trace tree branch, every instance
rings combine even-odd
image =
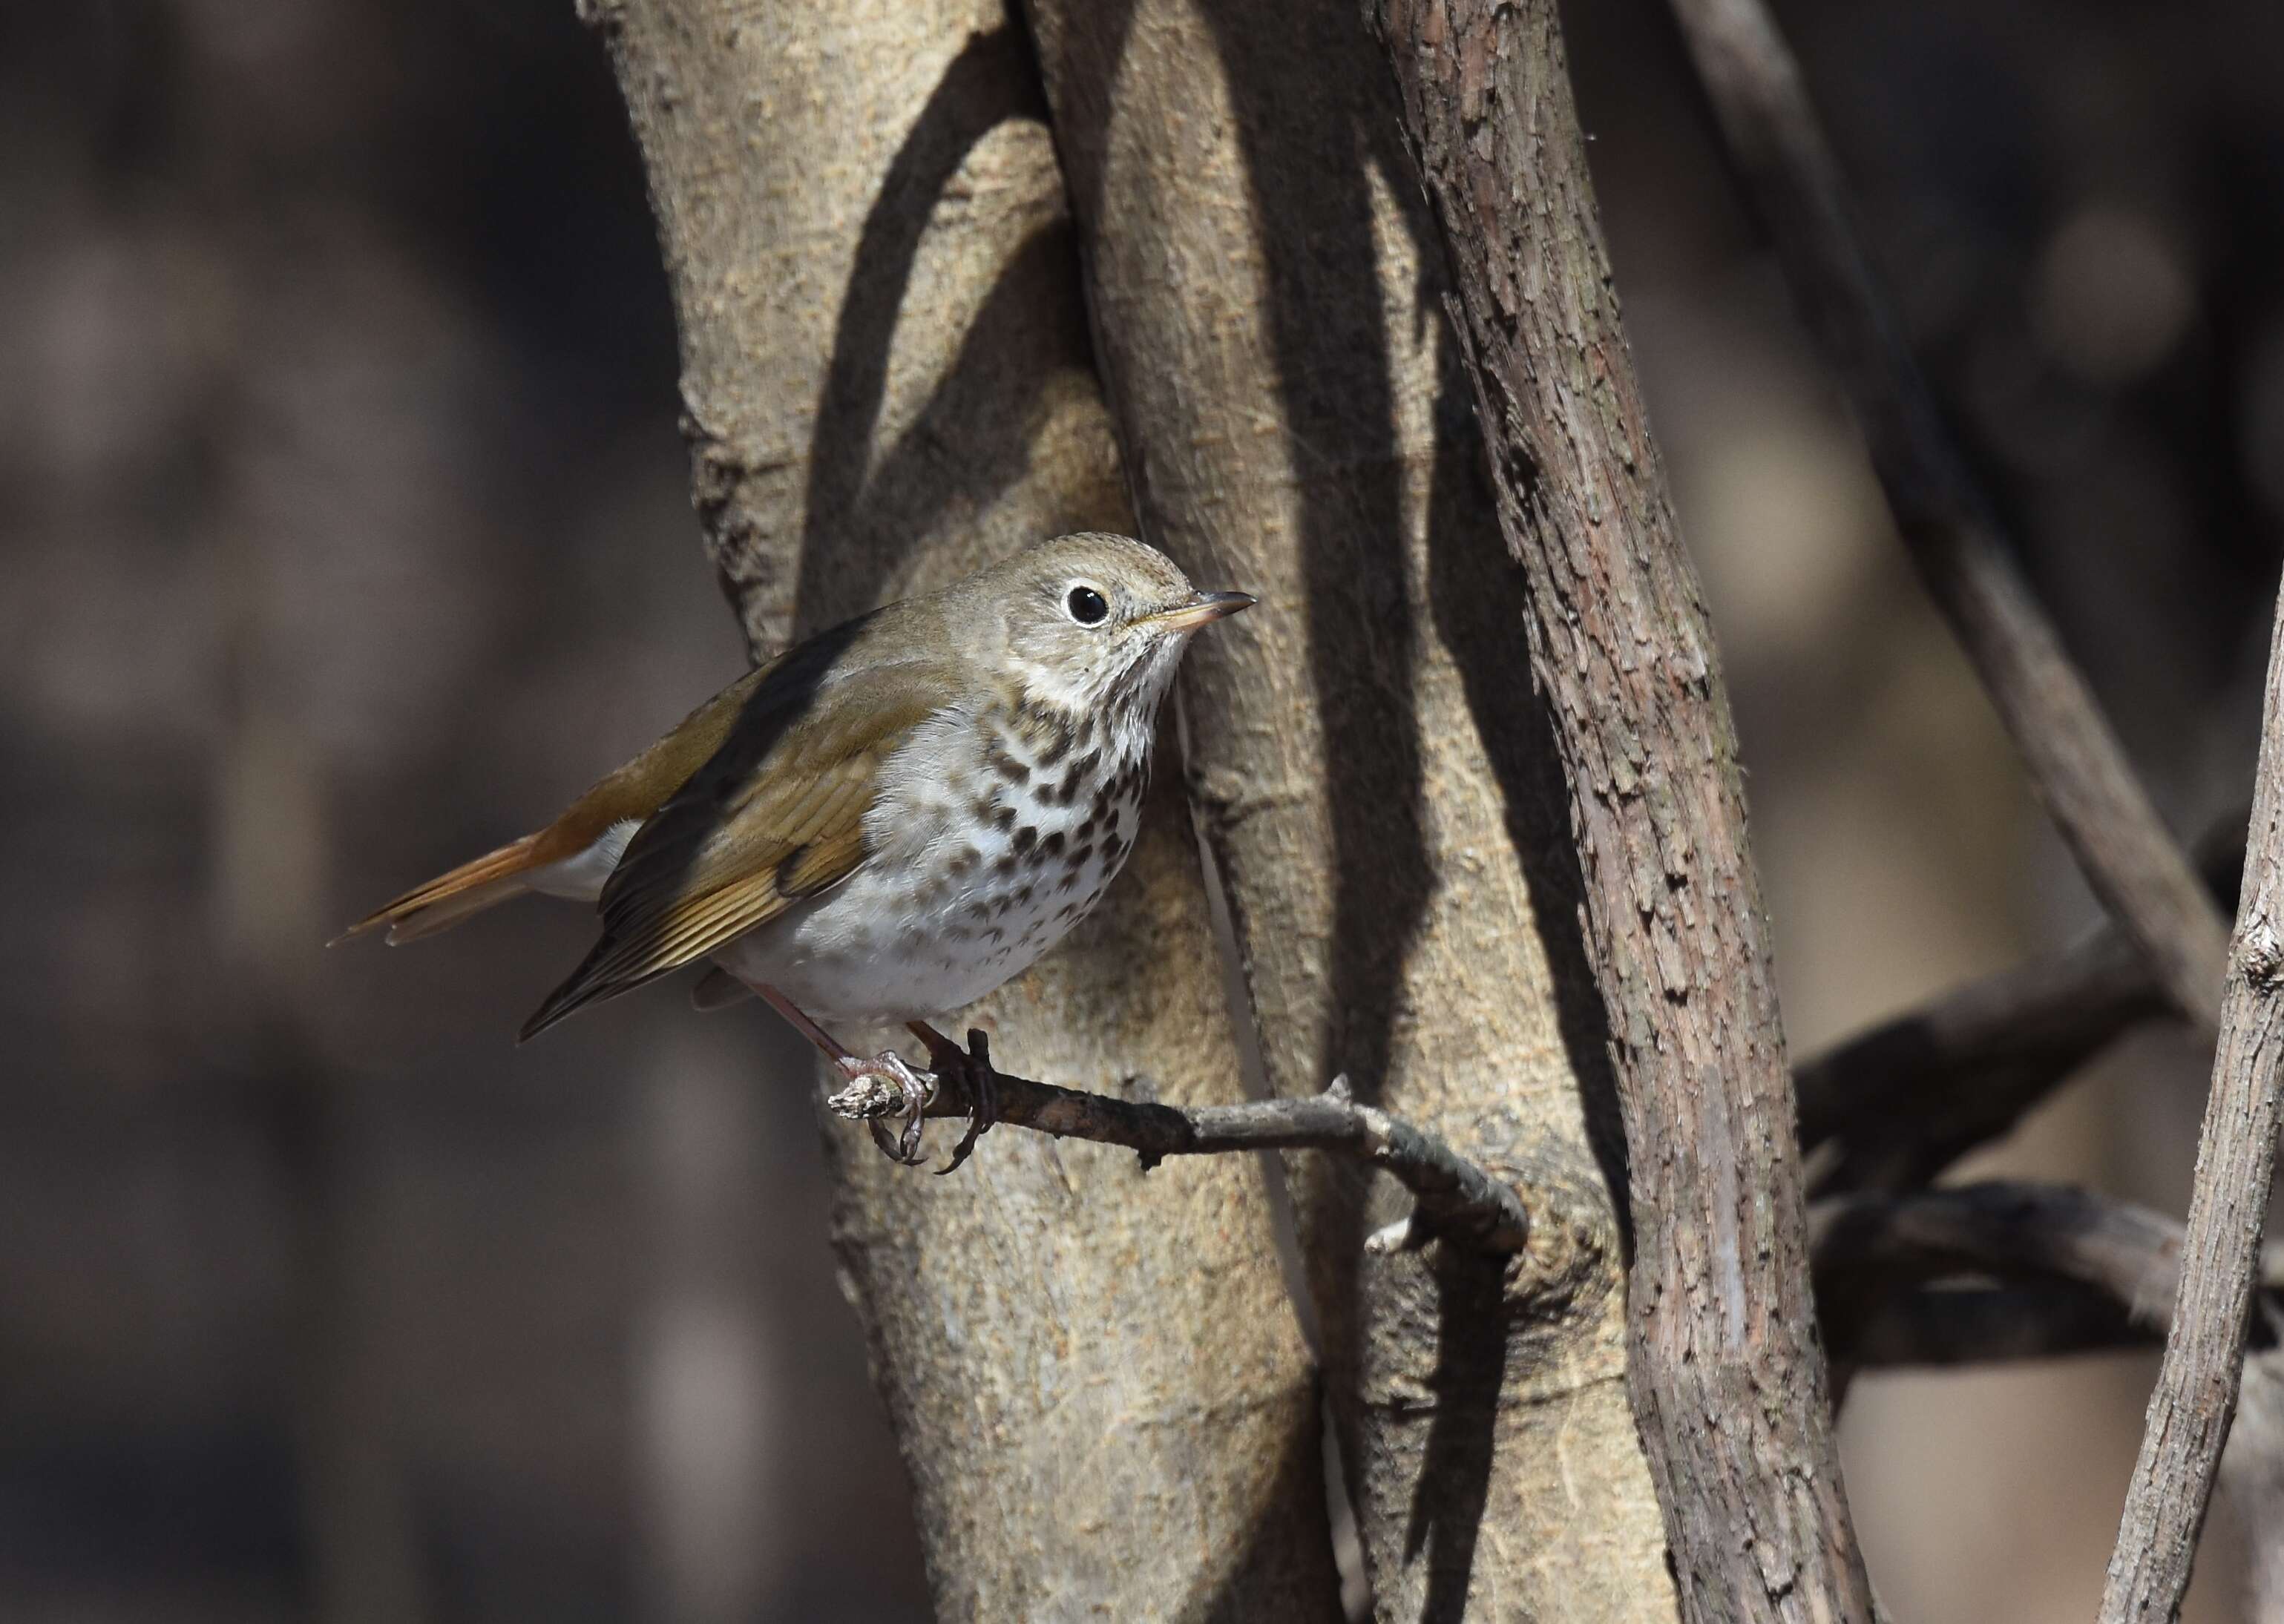
[[[2171,1009],[2145,956],[2115,928],[2103,926],[2075,947],[1966,984],[1803,1063],[1795,1072],[1802,1146],[1816,1169],[1811,1188],[1819,1197],[1856,1190],[1906,1190],[1924,1183],[1967,1152],[2003,1134],[2108,1044],[2135,1025]]]
[[[1859,1194],[1818,1202],[1811,1209],[1819,1315],[1835,1367],[1850,1370],[1916,1364],[1953,1364],[2037,1357],[2143,1345],[2165,1334],[2180,1278],[2184,1227],[2170,1216],[2072,1187],[2026,1182],[1991,1181],[1897,1195]],[[2258,1278],[2265,1292],[2284,1291],[2284,1248],[2270,1247],[2261,1256]],[[1996,1285],[1961,1289],[1954,1277],[1995,1280]]]
[[[2008,1278],[2057,1277],[2100,1288],[2142,1324],[2163,1329],[2178,1281],[2182,1230],[2179,1222],[2148,1209],[2068,1186],[2012,1181],[1991,1181],[1892,1196],[1858,1195],[1818,1203],[1811,1213],[1819,1292],[1839,1283],[1920,1281],[1967,1272]]]
[[[1367,11],[1388,48],[1404,108],[1404,130],[1441,225],[1458,293],[1446,303],[1468,363],[1508,550],[1524,568],[1532,667],[1551,710],[1585,884],[1583,909],[1627,1135],[1637,1253],[1630,1277],[1631,1395],[1662,1503],[1686,1617],[1692,1620],[1873,1618],[1874,1609],[1841,1483],[1812,1308],[1790,1081],[1728,705],[1701,597],[1679,536],[1617,317],[1552,0],[1373,0]]]
[[[2209,1034],[2217,1029],[2226,952],[2225,928],[2157,814],[2059,636],[2007,557],[1989,504],[1967,471],[1876,277],[1835,161],[1803,87],[1798,69],[1761,0],[1673,0],[1673,8],[1740,177],[1763,218],[1804,318],[1850,399],[1904,540],[1933,597],[1950,621],[2022,753],[2037,790],[2096,894],[2150,959],[2173,1005]]]
[[[1851,1328],[1846,1339],[1829,1337],[1828,1348],[1834,1366],[1854,1370],[1973,1366],[2155,1347],[2163,1332],[2133,1318],[2111,1295],[2098,1288],[2066,1280],[1996,1286],[1925,1286],[1893,1294]]]
[[[2103,1624],[2174,1617],[2185,1594],[2218,1464],[2237,1401],[2252,1290],[2271,1187],[2280,1108],[2284,1108],[2284,601],[2280,601],[2268,669],[2261,749],[2236,933],[2223,1004],[2220,1035],[2187,1217],[2179,1293],[2101,1607]]]
[[[1443,1237],[1492,1252],[1519,1252],[1529,1239],[1529,1215],[1515,1191],[1433,1135],[1357,1101],[1344,1077],[1316,1097],[1185,1108],[1076,1090],[998,1073],[990,1071],[995,1122],[1135,1150],[1147,1169],[1169,1156],[1296,1149],[1313,1150],[1359,1159],[1387,1172],[1413,1193],[1419,1206],[1412,1220],[1375,1233],[1369,1244],[1388,1251]],[[893,1086],[867,1076],[830,1097],[827,1108],[849,1120],[880,1121],[904,1109]],[[956,1074],[930,1074],[935,1086],[924,1114],[936,1118],[972,1115],[974,1095]],[[989,1066],[983,1033],[970,1031],[971,1061]]]

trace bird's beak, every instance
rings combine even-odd
[[[1174,608],[1143,617],[1140,622],[1177,631],[1190,631],[1253,607],[1258,600],[1242,592],[1199,592],[1187,602]]]

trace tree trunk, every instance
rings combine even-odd
[[[1112,433],[1090,365],[1062,186],[1021,35],[989,0],[756,4],[732,0],[588,0],[608,40],[647,167],[682,333],[685,419],[708,545],[758,652],[891,597],[945,581],[1028,541],[1075,527],[1130,528]],[[914,1486],[937,1607],[943,1617],[1325,1620],[1338,1615],[1321,1485],[1315,1384],[1279,1277],[1264,1189],[1251,1158],[1197,1158],[1144,1175],[1132,1154],[1004,1130],[945,1180],[890,1165],[851,1127],[829,1124],[837,1244]],[[1076,1087],[1190,1103],[1235,1097],[1240,1079],[1196,860],[1169,771],[1137,852],[1104,907],[1060,951],[974,1012],[1008,1063]]]
[[[1536,1219],[1529,1255],[1506,1272],[1454,1249],[1364,1257],[1366,1230],[1404,1209],[1398,1191],[1305,1158],[1295,1164],[1309,1275],[1326,1320],[1327,1376],[1382,1618],[1670,1619],[1674,1606],[1656,1505],[1624,1395],[1623,1293],[1605,1039],[1576,930],[1576,874],[1543,714],[1523,676],[1521,576],[1502,553],[1463,382],[1436,307],[1442,272],[1396,135],[1385,68],[1354,10],[1310,0],[1029,0],[1086,258],[1096,342],[1146,530],[1201,580],[1256,592],[1263,605],[1191,654],[1184,679],[1193,806],[1224,878],[1271,1086],[1302,1096],[1346,1072],[1359,1097],[1401,1113],[1515,1180]]]
[[[1686,1615],[1692,1620],[1870,1620],[1873,1602],[1842,1487],[1812,1295],[1790,1081],[1731,718],[1709,623],[1678,531],[1618,319],[1552,0],[1376,0],[1374,11],[1399,81],[1407,130],[1451,251],[1457,293],[1451,303],[1490,445],[1507,544],[1529,573],[1532,661],[1553,708],[1587,883],[1584,917],[1606,1008],[1632,1161],[1634,1403],[1662,1501]]]

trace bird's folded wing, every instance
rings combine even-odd
[[[576,1010],[699,959],[849,877],[865,856],[864,816],[872,805],[882,764],[938,707],[943,689],[937,674],[899,664],[817,682],[763,685],[724,745],[637,832],[601,894],[603,937],[581,967],[548,998],[523,1031],[527,1038]]]

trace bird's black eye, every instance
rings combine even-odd
[[[1066,598],[1067,611],[1074,621],[1082,625],[1091,626],[1101,623],[1108,616],[1109,607],[1102,594],[1091,587],[1078,585],[1071,588]]]

